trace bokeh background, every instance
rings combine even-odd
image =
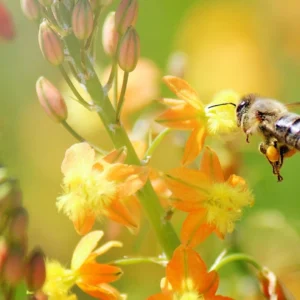
[[[215,93],[223,89],[233,89],[242,94],[252,92],[288,103],[300,100],[300,2],[296,0],[255,0],[251,1],[235,0],[184,0],[140,0],[139,18],[136,27],[141,37],[141,56],[147,59],[132,84],[131,98],[138,102],[140,93],[147,91],[146,102],[164,95],[171,96],[161,84],[161,77],[169,73],[184,77],[198,92],[204,102],[209,101]],[[62,178],[60,167],[66,149],[75,141],[61,126],[54,123],[45,115],[38,103],[35,92],[35,82],[40,75],[46,76],[64,91],[66,98],[70,99],[71,92],[67,90],[59,72],[44,60],[39,49],[37,39],[37,24],[29,22],[22,14],[18,1],[4,1],[13,16],[17,34],[15,39],[9,43],[2,41],[0,46],[0,160],[9,168],[10,174],[19,179],[23,191],[25,205],[30,215],[29,245],[39,244],[49,257],[57,259],[68,266],[72,252],[79,238],[68,219],[56,211],[55,200],[61,191],[60,183]],[[300,155],[296,155],[285,162],[282,172],[285,181],[278,184],[267,161],[258,151],[259,137],[253,137],[250,144],[246,144],[244,136],[240,132],[232,150],[235,158],[231,162],[237,172],[245,177],[253,190],[256,202],[254,206],[246,212],[233,237],[221,242],[212,236],[199,250],[209,266],[223,248],[230,246],[253,256],[261,263],[276,272],[295,297],[300,299],[300,195],[299,191],[300,177]],[[126,231],[111,223],[97,224],[97,228],[104,228],[107,239],[118,239],[124,242],[124,249],[111,251],[107,259],[113,259],[125,255],[157,255],[161,251],[145,220],[138,237],[133,237]],[[124,276],[116,285],[120,290],[129,293],[129,299],[143,299],[159,290],[160,278],[164,276],[164,271],[160,266],[144,265],[126,267]],[[232,264],[221,270],[220,292],[236,299],[262,299],[257,290],[257,283],[251,270],[240,264]],[[94,143],[109,149],[110,142],[98,119],[68,101],[71,124],[83,135]],[[184,135],[173,134],[159,148],[153,160],[153,165],[165,170],[177,165],[182,154],[182,142]],[[110,61],[103,53],[100,37],[97,46],[99,72],[103,74]],[[102,16],[114,9],[118,1],[114,1]],[[175,217],[174,224],[179,230],[182,219]],[[79,292],[79,299],[89,299]]]

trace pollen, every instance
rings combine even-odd
[[[207,121],[208,131],[211,135],[226,134],[237,130],[237,126],[235,113],[235,109],[234,104],[235,106],[239,99],[239,95],[235,92],[231,90],[225,90],[216,94],[213,100],[210,104],[205,107],[205,113],[207,117]],[[221,104],[225,104],[228,103],[228,105],[216,106]]]
[[[64,178],[63,185],[63,190],[64,192],[62,196],[58,197],[57,204],[58,209],[63,211],[71,219],[80,219],[81,216],[92,215],[100,216],[109,205],[116,194],[117,188],[116,182],[107,180],[105,171],[93,170],[93,169],[89,172],[84,172],[80,174],[76,173],[74,174],[70,173]]]
[[[192,279],[190,278],[188,278],[182,282],[182,291],[181,293],[177,293],[173,295],[173,299],[176,300],[204,300],[204,299],[203,295],[199,294],[199,293]]]
[[[230,233],[234,230],[236,221],[238,221],[241,217],[243,208],[253,204],[253,197],[251,192],[243,186],[238,185],[234,187],[225,182],[226,183],[217,183],[211,186],[210,190],[210,194],[206,201],[205,200],[204,206],[207,210],[207,220],[209,224],[215,225],[218,230],[223,234]]]

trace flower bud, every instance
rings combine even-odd
[[[29,20],[37,20],[40,14],[40,4],[36,1],[38,0],[21,0],[21,7],[24,14]]]
[[[100,7],[104,7],[110,5],[112,2],[112,0],[89,0],[91,6],[93,11],[94,11],[98,8]]]
[[[3,236],[0,239],[0,270],[1,272],[4,263],[7,257],[8,253],[8,246],[6,241]]]
[[[40,25],[39,32],[39,45],[45,59],[49,61],[51,64],[55,65],[59,65],[63,62],[64,58],[64,49],[63,44],[60,38],[57,33],[53,30],[52,30],[47,21],[43,21]]]
[[[94,24],[92,7],[91,6],[88,0],[79,0],[75,6],[73,10],[72,17],[72,25],[74,34],[79,40],[83,40],[87,39],[90,35],[93,29]]]
[[[10,13],[4,5],[4,4],[0,2],[0,41],[1,39],[6,40],[12,40],[15,36],[15,32],[14,25],[12,17]]]
[[[109,13],[105,20],[103,25],[102,38],[102,42],[104,50],[109,56],[114,56],[116,52],[118,43],[119,35],[120,34],[116,31],[115,22],[115,12],[110,12],[112,13]]]
[[[120,67],[123,71],[130,72],[134,70],[137,64],[140,54],[140,44],[139,37],[136,31],[133,27],[130,27],[126,32],[123,37],[120,44],[120,47],[118,55],[118,62]]]
[[[41,5],[46,6],[50,6],[52,4],[54,0],[38,0]]]
[[[33,250],[29,256],[27,264],[26,275],[26,280],[27,286],[29,291],[36,291],[42,288],[46,278],[46,269],[44,255],[41,249],[37,248]]]
[[[121,0],[121,1],[116,11],[115,19],[115,23],[117,30],[120,34],[124,34],[128,28],[132,25],[134,25],[137,18],[138,10],[138,1],[136,0]]]
[[[73,10],[73,8],[72,3],[69,3],[65,1],[55,1],[52,7],[52,12],[56,21],[59,25],[64,31],[69,32],[71,31],[71,13]]]
[[[2,275],[4,280],[10,285],[14,286],[18,284],[22,279],[24,275],[25,267],[24,260],[24,256],[19,252],[14,250],[7,254],[8,255],[3,265]]]
[[[66,105],[62,96],[58,89],[48,80],[44,77],[40,77],[36,84],[36,90],[38,97],[40,103],[44,110],[53,121],[60,122],[66,120],[68,114]]]
[[[27,234],[28,224],[29,220],[27,211],[22,206],[11,211],[9,215],[10,221],[8,228],[8,230],[9,238],[15,241],[22,241],[27,239]]]

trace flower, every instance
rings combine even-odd
[[[144,167],[128,165],[121,163],[125,158],[124,151],[114,151],[102,158],[97,159],[94,149],[87,143],[78,143],[70,147],[66,152],[61,168],[64,175],[63,184],[64,193],[57,200],[57,205],[58,209],[63,211],[72,221],[76,230],[80,234],[85,234],[91,229],[96,219],[105,216],[115,221],[124,225],[133,231],[139,227],[137,221],[126,206],[126,202],[134,201],[134,194],[145,184],[148,174],[148,169]]]
[[[103,235],[103,231],[93,231],[83,237],[77,245],[73,253],[70,270],[64,267],[58,262],[48,260],[46,264],[47,275],[47,279],[42,291],[48,295],[48,300],[66,300],[77,299],[75,295],[70,293],[70,290],[75,284],[82,290],[93,297],[106,300],[121,299],[122,295],[114,288],[108,284],[108,283],[118,280],[122,274],[122,270],[115,266],[107,264],[101,264],[96,262],[95,259],[99,256],[105,253],[112,247],[122,247],[121,243],[117,241],[110,241],[96,249],[95,249]]]
[[[165,76],[163,79],[169,88],[177,95],[180,100],[170,99],[163,98],[162,102],[170,107],[158,117],[157,121],[164,126],[181,130],[193,130],[186,144],[182,162],[183,165],[189,164],[198,156],[202,149],[206,138],[209,135],[214,135],[228,133],[236,129],[237,127],[235,119],[235,109],[232,107],[238,102],[239,96],[234,91],[228,90],[223,91],[216,95],[212,102],[205,106],[199,99],[194,89],[184,80],[173,76]],[[232,105],[215,106],[219,104],[230,103],[234,104]]]
[[[181,245],[175,250],[172,258],[169,262],[166,268],[166,277],[162,279],[161,284],[162,293],[154,295],[148,298],[148,300],[198,300],[202,299],[203,300],[207,299],[212,300],[229,300],[232,298],[215,295],[218,287],[219,279],[218,274],[214,271],[208,272],[205,264],[198,253],[193,250],[192,248]]]
[[[202,160],[200,170],[194,170],[182,167],[171,170],[166,176],[166,181],[172,193],[173,206],[178,209],[189,213],[184,222],[181,233],[181,242],[187,245],[195,246],[201,242],[209,235],[214,232],[223,239],[226,233],[230,233],[234,230],[236,221],[240,219],[243,207],[253,204],[253,197],[246,184],[244,179],[236,175],[232,175],[225,181],[223,172],[218,158],[215,152],[206,146]]]

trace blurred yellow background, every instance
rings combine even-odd
[[[197,0],[141,0],[137,29],[140,35],[142,56],[152,61],[148,71],[139,73],[141,81],[136,84],[142,91],[149,88],[148,101],[161,96],[171,96],[158,78],[169,73],[182,75],[198,92],[201,100],[207,102],[221,89],[233,89],[240,93],[257,93],[263,96],[278,99],[285,103],[300,101],[300,1],[266,0],[247,1],[237,0]],[[111,145],[109,139],[97,118],[91,116],[70,102],[72,94],[67,90],[59,72],[44,60],[38,47],[37,34],[37,25],[28,21],[22,14],[18,1],[4,1],[12,13],[16,27],[17,35],[14,41],[0,44],[0,73],[1,91],[0,114],[0,161],[8,167],[11,175],[19,179],[24,195],[24,203],[30,214],[30,245],[40,244],[49,257],[58,259],[65,264],[69,263],[72,252],[79,238],[70,222],[64,215],[57,212],[55,201],[61,190],[60,183],[62,178],[60,167],[66,149],[75,141],[61,126],[54,123],[45,115],[38,103],[35,91],[35,81],[43,74],[63,90],[68,101],[71,124],[90,141],[108,150]],[[246,214],[239,224],[233,238],[223,242],[211,237],[199,250],[209,265],[223,248],[232,243],[238,250],[254,256],[261,263],[276,272],[295,295],[296,299],[300,298],[300,196],[298,187],[300,180],[300,154],[285,161],[282,173],[284,181],[278,184],[266,159],[258,152],[259,137],[252,137],[250,145],[246,143],[244,135],[240,133],[237,152],[242,152],[242,160],[238,167],[239,171],[249,183],[254,192],[256,203]],[[129,293],[129,299],[143,299],[159,290],[159,282],[165,271],[160,267],[149,265],[124,267],[125,275],[116,285],[121,291]],[[123,255],[158,255],[161,249],[155,243],[155,238],[145,222],[138,237],[132,237],[127,231],[109,223],[97,224],[97,228],[104,228],[107,238],[119,239],[125,243],[124,249],[111,251],[109,259],[117,258]],[[255,281],[241,264],[228,265],[221,273],[221,293],[237,299],[260,299]],[[170,142],[176,138],[175,133],[161,145],[154,157],[153,165],[163,170],[177,165],[183,150],[177,145],[170,149]],[[103,74],[110,61],[103,53],[99,37],[97,53],[99,73]],[[179,229],[182,218],[175,216],[175,227]],[[174,52],[185,54],[174,57],[176,61],[169,61]],[[103,17],[117,5],[115,1],[106,11]],[[177,139],[178,145],[182,144],[182,134]],[[78,299],[89,299],[81,294]],[[134,89],[132,94],[141,93]]]

